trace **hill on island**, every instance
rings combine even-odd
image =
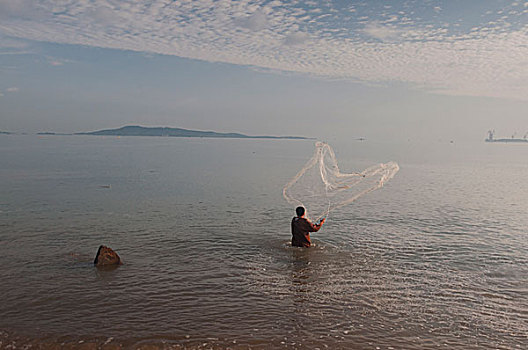
[[[85,135],[130,136],[157,136],[180,137],[196,137],[219,138],[247,138],[270,139],[309,139],[305,137],[295,136],[251,136],[238,133],[222,133],[211,131],[203,131],[183,129],[179,128],[161,127],[126,126],[116,129],[108,129],[90,132],[75,133],[75,135]]]

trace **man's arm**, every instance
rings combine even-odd
[[[313,230],[312,232],[316,232],[319,231],[326,219],[327,218],[323,218],[318,224],[314,224],[310,222],[309,222]]]

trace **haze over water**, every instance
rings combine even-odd
[[[313,141],[289,140],[196,139],[181,138],[1,135],[0,140],[0,242],[1,348],[13,342],[18,345],[105,342],[133,347],[147,344],[195,348],[404,349],[524,349],[528,343],[528,189],[525,185],[527,145],[404,141],[390,144],[372,140],[331,142],[343,171],[357,171],[379,162],[396,161],[402,169],[386,186],[331,214],[321,232],[311,235],[317,246],[310,249],[290,248],[290,220],[295,211],[282,199],[282,188],[313,153]],[[100,243],[113,247],[125,262],[116,269],[98,270],[91,264]]]

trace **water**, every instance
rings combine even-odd
[[[463,144],[435,141],[431,144],[331,141],[343,171],[360,170],[378,162],[395,160],[402,169],[386,187],[332,213],[321,231],[311,236],[317,246],[307,249],[289,247],[289,223],[294,212],[281,196],[282,186],[298,171],[313,152],[313,141],[67,136],[12,136],[0,136],[0,296],[0,347],[109,346],[135,348],[144,346],[185,348],[412,349],[519,349],[528,348],[528,199],[526,145]],[[106,244],[118,252],[126,264],[114,269],[98,270],[91,265],[99,244]]]

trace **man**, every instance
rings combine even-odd
[[[311,247],[310,232],[317,232],[322,226],[325,220],[324,217],[319,224],[314,224],[304,217],[305,211],[304,207],[297,207],[296,210],[297,217],[293,218],[291,223],[292,237],[292,246],[301,247]]]

